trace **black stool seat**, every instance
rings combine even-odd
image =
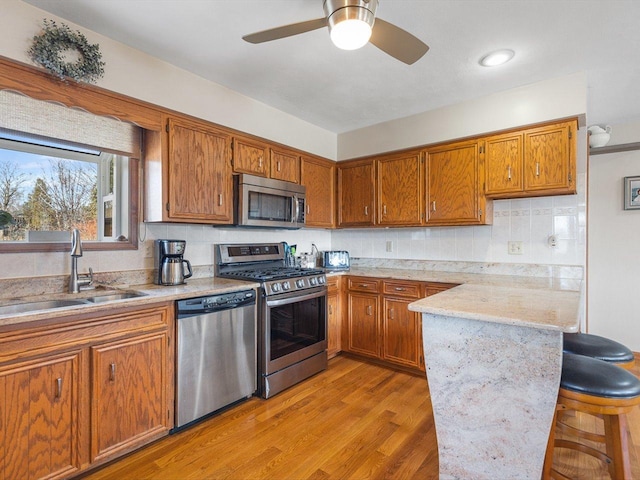
[[[599,397],[626,399],[640,396],[640,380],[627,370],[601,360],[564,352],[560,388],[576,392]]]
[[[563,333],[563,351],[566,352],[595,358],[606,362],[623,364],[634,361],[634,355],[632,351],[624,345],[610,339],[596,335],[581,333]]]

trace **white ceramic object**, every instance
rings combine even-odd
[[[589,126],[588,130],[590,134],[589,137],[589,146],[593,148],[603,147],[608,143],[610,139],[611,127],[607,125],[604,128],[598,125],[594,125],[590,127]]]

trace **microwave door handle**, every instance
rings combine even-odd
[[[295,195],[292,196],[292,201],[294,202],[295,206],[295,216],[292,217],[291,222],[292,223],[296,223],[299,217],[299,206],[298,197]]]

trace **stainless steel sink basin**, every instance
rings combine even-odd
[[[93,303],[100,303],[112,301],[146,296],[146,294],[139,292],[119,292],[117,293],[113,293],[91,297],[87,298],[86,301]]]
[[[4,306],[0,306],[0,315],[6,315],[24,313],[42,310],[52,309],[72,306],[86,304],[86,301],[78,299],[66,299],[64,300],[59,300],[39,301],[22,303]]]

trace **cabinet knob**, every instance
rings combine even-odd
[[[387,208],[385,203],[383,206],[383,215],[386,215],[387,213]]]
[[[540,176],[540,166],[539,162],[536,162],[536,176]]]
[[[333,314],[333,310],[332,305],[329,305],[328,307],[328,311],[329,315],[332,315]]]
[[[309,214],[310,212],[310,207],[308,203],[306,205],[306,213]]]
[[[372,314],[372,307],[370,304],[368,307],[367,305],[366,314],[369,316],[373,315]]]
[[[508,180],[510,181],[512,178],[511,167],[509,164],[508,169]]]
[[[218,196],[218,205],[221,206],[223,205],[223,196],[224,195],[220,194]]]
[[[263,159],[261,155],[258,160],[259,169],[260,168],[262,168],[263,163]]]
[[[389,310],[389,317],[390,319],[394,319],[394,310],[395,309],[391,308]]]
[[[116,368],[116,364],[115,363],[111,363],[110,365],[109,376],[109,381],[113,382],[114,381],[115,381]]]
[[[432,212],[435,212],[436,210],[436,201],[432,201]]]
[[[368,216],[368,206],[365,206],[364,208],[364,212],[365,216]]]
[[[277,161],[277,171],[280,172],[281,170],[281,168],[280,161]]]

